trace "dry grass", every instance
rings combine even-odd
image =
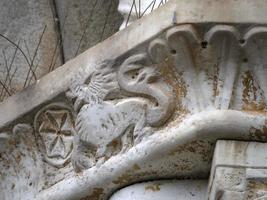
[[[33,51],[33,55],[31,58],[31,53],[32,49],[29,49],[27,42],[22,38],[23,46],[21,40],[21,39],[17,42],[10,39],[3,34],[0,33],[0,38],[4,39],[8,43],[12,45],[14,49],[14,53],[12,55],[8,54],[10,57],[8,58],[5,50],[2,50],[2,60],[0,60],[0,63],[4,63],[4,71],[5,76],[0,79],[0,102],[18,91],[15,86],[13,82],[15,76],[19,76],[18,69],[14,64],[18,54],[21,54],[23,59],[26,64],[25,68],[27,71],[25,79],[22,84],[22,89],[35,82],[39,77],[37,77],[36,72],[40,66],[39,65],[39,61],[36,59],[38,55],[40,47],[43,41],[44,36],[46,33],[47,26],[45,25],[39,37],[38,41],[36,41],[37,45]],[[54,15],[55,23],[58,29],[58,33],[57,40],[54,47],[53,52],[50,63],[48,68],[48,72],[54,71],[58,59],[61,56],[64,63],[64,57],[62,49],[62,34],[64,31],[64,27],[69,14],[68,10],[71,8],[67,8],[65,17],[63,22],[59,22],[55,7],[55,3],[54,0],[49,0],[49,4]],[[163,0],[158,4],[156,6],[156,0],[151,0],[151,2],[147,8],[142,10],[140,5],[142,0],[133,0],[129,14],[127,18],[126,27],[131,15],[135,12],[134,14],[140,19],[148,10],[152,11],[165,3],[168,0]],[[90,23],[92,22],[92,15],[94,14],[96,6],[98,1],[95,0],[92,11],[88,16],[83,30],[82,31],[81,37],[77,45],[77,49],[75,53],[75,57],[79,53],[81,46]],[[103,37],[106,26],[107,19],[103,26],[102,31],[99,42],[103,40]],[[109,8],[105,17],[108,18],[110,10]],[[59,23],[63,23],[61,27]]]

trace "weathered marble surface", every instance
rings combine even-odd
[[[167,200],[205,200],[206,193],[207,187],[207,181],[203,180],[166,180],[162,181],[154,181],[143,183],[136,184],[122,189],[115,193],[110,199],[111,200]]]
[[[231,199],[232,200],[238,200],[243,199],[250,200],[262,200],[267,198],[267,157],[266,159],[267,143],[250,142],[230,141],[218,141],[216,145],[212,166],[208,194],[208,200],[214,200],[218,199],[225,200]]]
[[[218,139],[267,141],[266,130],[267,123],[266,106],[267,102],[266,79],[267,73],[265,56],[267,41],[266,2],[262,0],[256,2],[240,0],[227,2],[219,1],[191,1],[181,0],[168,2],[161,8],[131,25],[127,28],[77,57],[43,78],[34,85],[11,97],[0,105],[0,131],[6,145],[11,144],[9,138],[17,124],[26,124],[33,129],[35,143],[42,167],[43,176],[35,180],[41,185],[35,185],[25,192],[25,197],[31,198],[33,194],[36,199],[67,200],[87,198],[100,200],[107,199],[118,189],[137,182],[170,178],[208,178],[214,145]],[[2,151],[10,159],[15,155],[6,152],[7,148]],[[3,178],[14,179],[12,173],[7,173]],[[15,188],[14,193],[19,192],[21,188]],[[154,29],[145,29],[152,24]],[[30,154],[25,154],[26,158],[31,158]],[[205,12],[208,5],[210,12]],[[13,190],[9,187],[5,190]]]

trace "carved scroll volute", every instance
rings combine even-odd
[[[235,27],[226,25],[216,25],[209,30],[205,35],[204,39],[207,44],[211,50],[212,54],[210,59],[214,59],[214,63],[213,70],[213,87],[214,93],[212,99],[214,99],[214,107],[217,109],[229,109],[231,99],[234,87],[235,82],[237,77],[238,69],[240,67],[241,49],[239,44],[240,36],[239,31]]]
[[[147,116],[147,123],[152,126],[158,126],[163,125],[166,121],[171,115],[175,106],[175,98],[172,89],[168,84],[164,82],[156,68],[156,64],[152,62],[147,54],[139,54],[131,57],[125,60],[121,66],[118,73],[118,81],[121,88],[128,92],[133,93],[139,95],[145,95],[150,98],[151,98],[152,102],[156,101],[153,106],[148,105]],[[149,49],[152,51],[153,47]],[[132,74],[136,74],[133,77]]]
[[[167,119],[171,116],[175,108],[175,107],[177,100],[175,96],[173,88],[169,85],[168,85],[166,81],[167,80],[162,77],[156,81],[154,85],[153,83],[154,91],[158,92],[154,92],[154,96],[152,95],[153,98],[156,98],[158,105],[151,114],[150,120],[149,124],[157,126],[159,126],[165,123]],[[150,42],[148,49],[148,55],[153,65],[154,70],[158,70],[159,69],[155,69],[160,65],[170,64],[169,63],[169,59],[171,55],[170,49],[165,39],[162,39],[158,38]],[[150,123],[153,121],[161,121],[158,123]],[[161,113],[160,115],[156,115],[153,113]],[[154,119],[152,121],[152,116],[154,116]],[[162,73],[161,76],[163,75]]]
[[[170,49],[168,45],[164,39],[159,39],[159,38],[150,42],[148,49],[149,55],[151,59],[154,63],[159,63],[163,62],[169,57],[170,53]]]
[[[70,161],[70,157],[73,149],[73,138],[75,134],[74,125],[74,116],[72,110],[67,106],[61,103],[56,104],[50,104],[41,109],[36,115],[34,121],[34,127],[36,136],[38,143],[39,148],[43,156],[45,161],[52,165],[56,167],[62,167]]]
[[[194,27],[190,25],[183,25],[181,26],[175,27],[167,31],[166,36],[169,48],[171,53],[173,57],[173,62],[175,63],[177,72],[183,74],[183,78],[186,84],[190,86],[188,89],[187,96],[185,97],[191,106],[190,106],[195,112],[203,110],[207,105],[207,101],[202,91],[202,87],[199,80],[199,66],[197,66],[197,57],[200,47],[201,42],[200,37],[198,33]]]
[[[175,27],[167,31],[166,36],[169,48],[170,48],[170,52],[172,53],[179,68],[178,70],[182,70],[190,68],[191,71],[192,69],[193,74],[196,74],[197,66],[196,68],[195,57],[195,52],[199,47],[200,42],[200,38],[197,32],[193,26],[189,25],[183,25],[185,26],[181,26]]]
[[[255,27],[257,28],[253,28],[246,33],[244,37],[244,48],[247,58],[248,64],[254,76],[254,77],[262,91],[264,96],[264,102],[266,106],[267,104],[267,27]]]

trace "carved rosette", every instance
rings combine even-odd
[[[50,164],[56,167],[61,167],[68,163],[73,149],[73,138],[75,134],[74,123],[74,116],[72,110],[64,104],[50,104],[39,111],[35,117],[34,122],[35,133],[38,141],[39,148],[42,153],[45,160]]]

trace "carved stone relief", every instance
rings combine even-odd
[[[244,142],[232,141],[219,141],[216,146],[216,147],[211,175],[209,188],[208,199],[213,200],[229,200],[227,199],[236,200],[244,199],[249,200],[262,200],[267,198],[267,178],[266,159],[260,156],[265,154],[267,146],[263,143]],[[224,158],[222,157],[228,154],[228,158]]]
[[[141,53],[130,56],[119,65],[110,59],[98,65],[95,71],[85,81],[77,76],[66,96],[72,101],[77,117],[75,125],[78,135],[75,140],[72,162],[77,172],[102,163],[110,157],[126,150],[141,141],[144,135],[149,135],[156,130],[152,128],[163,126],[174,112],[176,117],[188,113],[196,113],[208,110],[225,110],[229,109],[240,110],[256,110],[261,111],[266,110],[266,94],[265,81],[263,77],[267,72],[263,65],[258,67],[261,57],[254,56],[250,59],[248,50],[254,48],[254,44],[258,39],[259,32],[264,34],[265,28],[261,27],[254,27],[244,32],[231,25],[215,25],[204,31],[195,26],[189,25],[181,25],[169,29],[166,33],[151,41],[148,46],[146,53]],[[112,94],[119,89],[120,95]]]
[[[71,172],[70,167],[63,168],[55,171],[55,167],[59,168],[64,166],[69,162],[71,153],[73,148],[73,137],[75,133],[74,128],[74,116],[71,108],[61,103],[53,103],[42,108],[36,115],[34,121],[34,127],[30,124],[16,124],[12,129],[8,129],[4,132],[0,133],[0,166],[1,170],[0,175],[0,190],[2,199],[29,199],[34,199],[34,197],[39,191],[56,183],[64,177],[64,173]]]
[[[34,131],[30,131],[45,161],[40,169],[45,171],[45,192],[39,195],[40,199],[47,199],[47,194],[54,199],[76,199],[93,196],[98,192],[98,199],[107,199],[109,194],[117,189],[134,182],[172,176],[181,177],[207,177],[214,143],[218,138],[266,141],[266,128],[267,94],[266,81],[267,73],[265,56],[267,47],[265,27],[246,25],[239,26],[222,24],[201,24],[194,25],[176,25],[138,44],[138,49],[131,48],[115,55],[114,59],[90,66],[87,58],[83,56],[79,58],[83,64],[79,70],[85,73],[74,77],[72,72],[70,76],[75,79],[67,92],[65,86],[57,90],[60,95],[64,92],[73,105],[73,109],[64,104],[50,104],[42,108],[34,118]],[[235,195],[237,199],[250,194],[255,199],[265,198],[266,192],[264,186],[267,181],[256,176],[265,177],[266,169],[249,169],[245,166],[231,167],[220,166],[216,170],[219,180],[212,194],[219,198]],[[88,169],[81,177],[74,175],[73,169],[78,172]],[[10,137],[8,133],[0,133],[0,141]],[[37,102],[34,109],[42,103],[46,104],[48,100]],[[226,187],[229,178],[234,182]],[[13,188],[10,184],[6,192]],[[96,55],[100,55],[96,46]],[[131,156],[130,160],[124,159]],[[220,177],[225,177],[226,182]]]
[[[229,200],[227,199],[236,200],[244,199],[249,200],[265,200],[267,197],[267,187],[266,189],[267,181],[267,169],[239,168],[219,167],[216,171],[216,176],[214,180],[217,183],[214,183],[214,187],[216,187],[216,194],[212,193],[209,199],[212,200]]]
[[[22,199],[22,197],[25,199],[34,199],[34,195],[38,193],[44,185],[43,180],[44,176],[44,172],[42,166],[42,159],[39,154],[37,145],[35,139],[32,126],[29,124],[16,124],[9,132],[9,130],[0,134],[0,190],[1,192],[0,199],[6,200],[13,199]]]
[[[174,89],[178,92],[178,101],[191,113],[197,113],[206,110],[212,110],[216,109],[223,110],[249,110],[266,111],[267,97],[266,79],[267,75],[266,59],[264,59],[266,42],[266,27],[248,27],[244,30],[239,30],[237,27],[229,25],[217,25],[210,27],[204,31],[195,26],[189,25],[183,25],[168,29],[165,36],[152,42],[156,47],[155,52],[161,52],[160,54],[168,65],[172,67],[175,75],[169,79],[173,81]]]
[[[147,54],[137,54],[128,58],[122,63],[117,72],[113,69],[117,68],[111,61],[107,61],[101,64],[99,69],[89,77],[89,80],[82,84],[74,84],[67,95],[70,99],[74,100],[74,108],[77,113],[76,128],[78,135],[76,139],[72,159],[73,165],[77,172],[92,167],[98,161],[100,163],[117,153],[126,151],[131,146],[141,141],[143,137],[151,134],[151,127],[156,127],[164,124],[171,115],[175,105],[172,89],[168,84],[164,82],[152,61]],[[105,100],[108,94],[118,86],[130,96],[139,96],[137,97],[131,97],[110,101]]]
[[[52,165],[56,167],[61,167],[67,163],[70,159],[71,154],[73,149],[73,138],[75,134],[74,125],[74,117],[73,113],[70,108],[63,104],[50,104],[41,109],[36,115],[34,121],[34,127],[36,136],[40,149],[43,154],[45,161]]]

